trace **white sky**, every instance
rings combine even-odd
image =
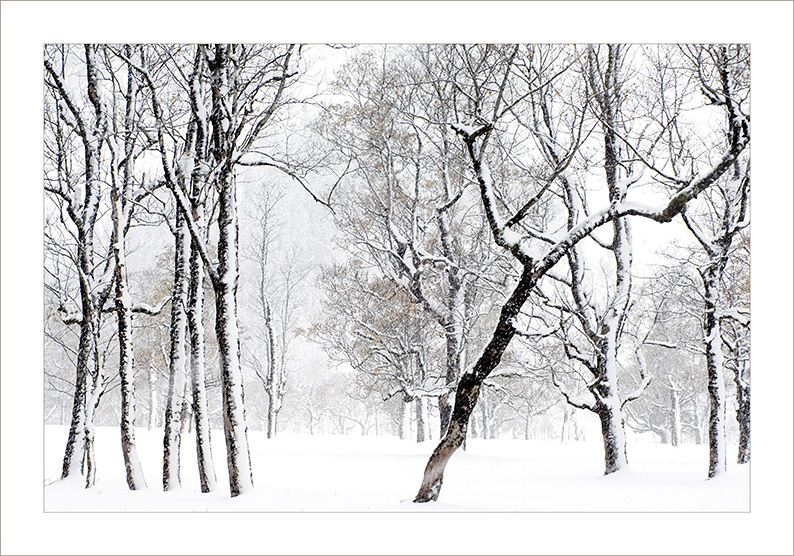
[[[416,532],[416,538],[400,533],[394,550],[422,552],[557,553],[640,553],[646,550],[693,553],[791,553],[792,493],[792,156],[792,2],[523,2],[223,2],[221,6],[211,2],[2,2],[2,191],[2,390],[2,553],[165,553],[221,550],[222,528],[240,532],[228,542],[227,553],[370,553],[392,549],[383,539],[394,538],[395,531]],[[753,420],[752,513],[748,514],[566,514],[491,514],[484,519],[478,514],[435,515],[421,514],[283,514],[251,515],[134,514],[72,515],[42,513],[42,295],[42,74],[42,45],[46,42],[194,42],[200,40],[231,40],[237,42],[605,42],[751,42],[753,75],[753,296]],[[479,531],[471,544],[445,543],[436,532],[448,525],[459,531]],[[122,524],[146,530],[118,544]],[[77,528],[96,527],[93,543],[81,544]],[[597,532],[618,522],[619,538],[613,539]],[[215,531],[219,534],[194,535],[194,531]],[[563,533],[573,527],[577,535]],[[714,540],[713,532],[726,534]]]

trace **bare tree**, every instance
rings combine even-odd
[[[331,105],[316,125],[345,169],[345,181],[338,189],[337,223],[346,238],[346,250],[368,262],[377,272],[408,293],[443,330],[446,347],[444,381],[437,388],[441,432],[446,430],[451,412],[451,398],[468,350],[469,331],[479,315],[483,284],[498,267],[482,236],[486,226],[481,216],[470,211],[475,198],[467,190],[471,182],[464,177],[462,153],[447,122],[452,119],[454,106],[447,100],[456,94],[453,81],[436,78],[441,58],[437,47],[384,47],[365,51],[350,60],[336,75],[336,89],[350,98],[347,104]]]
[[[45,52],[46,83],[55,100],[55,126],[56,158],[51,169],[54,176],[47,180],[46,190],[58,199],[62,212],[76,231],[76,262],[80,296],[80,309],[74,313],[63,310],[63,322],[80,324],[80,336],[76,366],[76,375],[71,424],[64,457],[62,473],[63,480],[83,473],[87,487],[94,485],[96,469],[93,446],[93,417],[103,389],[104,375],[97,346],[101,325],[102,309],[111,289],[99,286],[106,281],[100,276],[110,270],[109,259],[97,258],[95,251],[95,231],[100,205],[102,177],[102,156],[109,125],[100,94],[100,80],[96,45],[84,45],[84,58],[78,61],[71,47],[48,47]],[[85,64],[85,80],[82,85],[90,106],[83,106],[78,101],[79,93],[67,85],[64,77],[70,64]],[[73,154],[72,148],[82,147],[82,156]]]
[[[253,485],[244,413],[242,373],[240,363],[239,329],[237,320],[238,244],[237,190],[235,169],[246,155],[256,155],[246,164],[275,167],[295,176],[265,152],[257,149],[257,145],[274,116],[287,100],[284,95],[287,85],[297,73],[297,63],[301,48],[294,45],[219,45],[212,46],[198,45],[195,65],[203,63],[210,89],[208,98],[191,97],[191,112],[197,121],[206,123],[208,147],[207,167],[197,166],[189,151],[181,154],[175,165],[169,155],[175,152],[174,146],[167,142],[164,114],[157,87],[148,70],[128,60],[129,64],[140,72],[151,93],[152,105],[166,182],[188,227],[193,244],[200,253],[215,293],[216,331],[220,354],[224,423],[231,495],[236,496],[251,489]],[[198,174],[206,174],[206,178],[218,191],[218,233],[217,264],[213,262],[201,232],[197,228],[191,207],[181,180],[191,179]],[[183,145],[191,145],[193,141],[184,141]]]
[[[682,214],[685,223],[702,248],[705,255],[704,263],[697,268],[703,287],[703,341],[705,346],[710,404],[709,429],[710,455],[708,477],[712,478],[726,472],[726,409],[724,372],[725,368],[725,348],[720,322],[726,316],[733,316],[741,323],[748,324],[748,308],[725,306],[721,300],[724,271],[733,250],[734,239],[749,226],[749,193],[750,181],[749,158],[736,155],[726,166],[726,170],[700,203]],[[702,92],[711,104],[723,109],[726,122],[727,150],[740,153],[749,136],[749,117],[745,111],[745,100],[749,93],[749,52],[745,45],[710,45],[706,46],[685,47],[684,53],[697,74]]]
[[[300,304],[298,289],[309,273],[309,269],[296,247],[285,240],[285,235],[279,231],[284,224],[280,205],[285,193],[283,186],[263,181],[252,193],[246,213],[250,223],[250,245],[243,249],[244,255],[256,265],[258,273],[257,287],[253,296],[256,307],[256,317],[261,326],[249,326],[249,332],[256,338],[256,342],[250,342],[245,352],[246,357],[250,359],[256,377],[261,383],[267,399],[265,430],[268,438],[275,436],[278,429],[278,416],[282,407],[287,381],[290,345],[296,332],[296,315]]]
[[[722,152],[716,163],[697,174],[676,178],[676,191],[670,200],[658,209],[626,201],[614,200],[609,206],[594,212],[586,219],[539,252],[529,248],[526,237],[511,228],[521,221],[526,210],[520,210],[505,217],[496,199],[493,180],[486,158],[488,140],[504,112],[503,100],[513,60],[508,53],[497,65],[498,71],[491,69],[489,75],[497,75],[496,79],[484,80],[475,71],[471,74],[477,90],[494,93],[486,96],[496,98],[491,104],[482,97],[472,96],[473,107],[469,121],[454,124],[454,128],[463,141],[470,159],[471,167],[480,189],[481,202],[495,242],[512,255],[521,266],[521,276],[501,310],[499,319],[490,341],[472,369],[463,375],[458,386],[450,427],[430,457],[415,502],[437,500],[440,491],[445,467],[450,457],[463,444],[469,419],[484,381],[498,365],[508,345],[517,332],[516,323],[522,307],[540,279],[578,243],[599,227],[621,217],[634,215],[652,219],[660,223],[668,222],[681,213],[690,201],[713,184],[732,167],[749,142],[749,132],[734,115],[727,127],[741,130],[735,141]],[[542,184],[523,206],[528,210],[549,187]]]
[[[400,403],[401,410],[398,421],[401,438],[407,438],[410,431],[412,404],[417,424],[417,442],[424,442],[427,419],[427,408],[422,399],[434,395],[439,382],[444,382],[437,365],[431,363],[437,356],[440,334],[434,330],[429,316],[417,306],[408,293],[388,279],[369,276],[361,264],[354,262],[349,265],[335,265],[324,269],[319,279],[325,293],[325,310],[322,321],[309,328],[309,336],[320,343],[333,359],[348,363],[358,372],[374,381],[373,388],[377,390],[385,403],[395,397]]]

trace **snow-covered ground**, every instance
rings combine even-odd
[[[518,440],[469,440],[467,451],[459,451],[449,462],[439,503],[421,504],[409,503],[418,488],[425,463],[436,442],[417,443],[390,437],[314,435],[283,435],[268,441],[262,432],[249,432],[255,492],[233,499],[229,495],[222,430],[213,431],[213,455],[220,487],[216,493],[200,493],[195,456],[195,437],[191,434],[183,435],[181,472],[183,489],[178,492],[162,493],[162,430],[136,429],[139,452],[149,489],[132,493],[126,486],[118,429],[97,427],[97,485],[88,491],[79,484],[58,482],[67,427],[46,426],[45,435],[45,511],[231,512],[299,512],[303,511],[386,512],[514,512],[747,512],[750,508],[749,466],[730,465],[728,474],[716,480],[705,481],[708,459],[707,446],[686,445],[675,448],[667,445],[635,443],[628,446],[631,469],[616,476],[603,477],[603,449],[599,441],[562,443]]]

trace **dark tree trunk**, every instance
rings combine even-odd
[[[134,427],[135,414],[134,407],[133,355],[131,333],[131,309],[127,287],[125,253],[123,233],[122,208],[118,192],[114,190],[112,196],[114,224],[114,255],[116,260],[115,271],[116,293],[116,308],[118,320],[119,370],[121,397],[121,414],[120,421],[122,452],[125,464],[127,482],[130,489],[135,490],[146,487],[135,444]]]
[[[727,470],[726,443],[724,364],[724,359],[719,321],[717,317],[718,307],[718,282],[719,270],[716,265],[712,265],[702,273],[705,292],[705,313],[703,325],[708,381],[707,387],[710,404],[709,421],[708,419],[709,457],[708,479],[714,478]]]
[[[90,464],[91,439],[87,436],[93,429],[91,418],[93,412],[88,399],[94,392],[96,381],[100,376],[97,364],[97,339],[99,334],[100,318],[95,308],[94,291],[94,231],[100,196],[100,183],[98,176],[100,165],[100,153],[104,133],[102,129],[104,117],[96,95],[98,77],[95,58],[95,46],[85,45],[87,92],[96,112],[96,121],[90,124],[78,108],[73,114],[77,121],[77,132],[81,137],[85,164],[83,197],[70,202],[66,210],[78,228],[77,259],[81,305],[80,337],[77,356],[75,388],[71,422],[62,468],[62,480],[81,472],[85,464]],[[63,99],[71,106],[75,105],[60,76],[46,59],[45,67],[54,81]],[[92,481],[89,477],[86,485],[91,487]]]
[[[626,441],[624,431],[623,417],[619,407],[610,406],[599,402],[596,406],[596,414],[598,415],[601,425],[601,429],[604,446],[605,462],[605,476],[616,472],[626,467],[628,463],[626,453]]]
[[[737,409],[736,418],[739,425],[739,443],[737,463],[742,464],[749,463],[750,459],[750,392],[749,377],[742,377],[741,374],[744,366],[740,361],[737,366],[735,379],[736,387]]]
[[[80,338],[78,348],[78,355],[76,371],[76,380],[71,421],[63,463],[61,479],[65,479],[80,471],[85,442],[86,412],[87,393],[89,388],[89,367],[92,363],[95,356],[95,348],[93,342],[93,334],[91,324],[84,318],[80,328]],[[83,302],[83,310],[85,311],[87,303]]]
[[[464,442],[470,417],[477,400],[482,383],[498,365],[507,346],[517,332],[512,324],[535,284],[531,266],[525,266],[519,281],[510,297],[501,310],[499,322],[489,343],[471,371],[462,375],[459,381],[449,427],[432,454],[426,466],[422,483],[413,502],[425,502],[437,500],[442,485],[444,470],[448,461],[454,453]]]

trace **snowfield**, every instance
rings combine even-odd
[[[603,448],[599,440],[564,444],[553,441],[495,440],[469,440],[467,450],[456,453],[449,463],[438,503],[411,504],[421,481],[424,466],[437,441],[421,443],[389,437],[283,434],[269,441],[263,432],[249,431],[255,490],[234,499],[230,498],[223,432],[212,430],[212,447],[219,488],[215,493],[200,493],[193,434],[182,435],[181,491],[162,493],[163,430],[136,429],[136,439],[148,489],[132,493],[126,485],[118,428],[96,427],[97,487],[85,490],[79,482],[58,482],[68,427],[46,426],[44,512],[748,512],[750,508],[750,465],[729,465],[727,475],[707,482],[708,447],[687,444],[676,448],[664,444],[628,443],[630,469],[617,475],[603,476]]]

